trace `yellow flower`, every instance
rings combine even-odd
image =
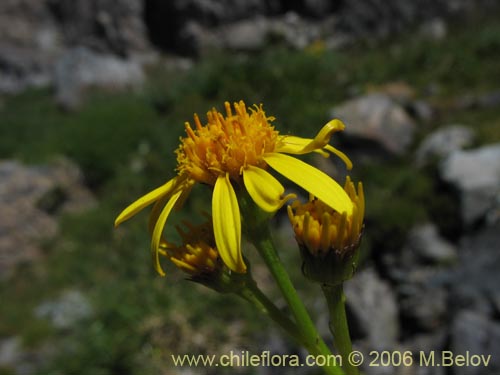
[[[332,134],[344,129],[344,124],[338,120],[329,121],[313,139],[278,134],[271,123],[275,118],[266,116],[262,106],[247,109],[244,102],[234,103],[234,114],[229,102],[225,103],[226,116],[213,109],[207,113],[207,123],[202,125],[198,116],[194,116],[194,130],[189,123],[185,124],[187,136],[181,139],[180,145],[176,151],[178,164],[176,177],[142,197],[127,207],[116,219],[115,226],[128,219],[147,206],[155,202],[150,218],[150,229],[152,233],[151,249],[155,257],[155,267],[160,274],[165,275],[159,262],[158,252],[164,226],[173,207],[180,207],[189,194],[193,185],[197,182],[213,186],[212,205],[213,226],[216,244],[223,262],[232,270],[243,274],[246,270],[241,251],[241,226],[240,211],[234,186],[244,187],[255,203],[264,211],[273,212],[279,209],[292,195],[284,195],[284,189],[280,182],[268,172],[269,167],[303,188],[337,211],[352,215],[353,204],[341,186],[328,176],[310,165],[286,154],[304,154],[316,151],[326,157],[331,153],[340,157],[350,170],[351,162],[343,153],[328,144]]]
[[[180,269],[194,277],[201,277],[204,275],[209,275],[220,270],[222,265],[221,265],[218,252],[215,246],[215,240],[213,234],[212,224],[209,222],[196,226],[185,221],[186,230],[177,227],[177,230],[182,239],[183,245],[177,246],[161,241],[160,246],[159,253],[167,257]]]
[[[320,256],[332,251],[342,256],[347,254],[358,247],[363,226],[365,204],[362,183],[358,182],[357,192],[349,176],[347,176],[344,189],[353,205],[353,209],[350,215],[346,212],[340,213],[328,206],[322,201],[312,196],[307,203],[302,204],[298,201],[294,201],[292,205],[287,207],[288,215],[294,230],[297,241],[300,245],[306,247],[311,254],[316,256]]]
[[[344,188],[353,205],[353,209],[351,214],[337,212],[329,207],[322,201],[311,196],[308,202],[303,204],[297,201],[287,207],[289,218],[293,227],[303,260],[302,271],[305,276],[311,280],[328,285],[337,285],[351,278],[357,267],[359,252],[359,248],[363,227],[363,222],[365,206],[362,183],[358,183],[357,192],[351,180],[347,176]]]

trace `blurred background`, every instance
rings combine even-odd
[[[349,321],[356,348],[365,352],[373,350],[451,351],[493,355],[489,367],[391,367],[363,368],[366,374],[462,375],[500,374],[500,14],[497,0],[379,1],[277,0],[1,0],[0,9],[0,375],[275,374],[283,368],[174,368],[170,354],[227,354],[230,350],[239,351],[306,354],[265,318],[234,296],[217,294],[191,282],[181,272],[167,265],[167,278],[156,275],[151,264],[146,212],[114,230],[113,219],[127,204],[174,176],[175,150],[185,122],[213,107],[222,110],[224,101],[246,100],[247,105],[263,103],[279,132],[311,137],[332,117],[342,118],[348,127],[332,141],[354,160],[353,179],[364,182],[367,204],[362,266],[354,279],[346,283]],[[328,337],[328,317],[318,289],[301,277],[299,255],[284,214],[279,212],[272,224],[281,255],[320,330]],[[252,248],[245,249],[259,284],[281,307],[285,306]],[[208,197],[197,191],[173,220],[198,217]],[[336,160],[311,157],[307,160],[342,180],[345,170]],[[319,369],[303,367],[286,373],[317,374]]]

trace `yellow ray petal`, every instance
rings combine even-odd
[[[163,209],[171,197],[169,196],[163,196],[163,197],[156,201],[153,206],[150,213],[148,223],[148,229],[150,234],[152,235],[157,222],[160,215]]]
[[[214,187],[212,201],[212,209],[214,236],[218,251],[224,263],[232,270],[239,273],[246,273],[246,266],[244,263],[241,250],[241,221],[239,208],[237,198],[234,190],[230,182],[228,175],[223,176],[219,176]]]
[[[150,214],[148,224],[148,228],[151,235],[153,233],[154,227],[162,210],[164,206],[170,198],[169,196],[163,196],[155,202],[152,209]],[[178,199],[174,208],[177,210],[180,209],[189,195],[194,185],[194,181],[187,179],[185,181],[181,181],[177,186],[183,191],[179,199]]]
[[[284,192],[284,188],[278,180],[265,170],[254,166],[250,166],[243,170],[243,178],[244,184],[249,194],[256,204],[263,210],[267,212],[275,212],[288,200],[295,196],[292,194],[283,197]]]
[[[323,172],[298,159],[287,155],[276,153],[264,154],[264,159],[271,167],[284,176],[303,188],[307,191],[315,196],[333,209],[340,213],[345,212],[349,215],[352,215],[353,205],[349,197],[341,186],[335,181]]]
[[[122,211],[118,216],[115,221],[115,227],[119,225],[123,222],[127,220],[152,203],[166,195],[170,194],[176,185],[177,185],[178,177],[175,177],[163,185],[157,188],[136,200]]]
[[[153,257],[154,266],[156,270],[161,276],[166,276],[161,266],[159,259],[160,246],[160,242],[162,238],[162,232],[168,217],[172,209],[183,192],[183,190],[179,190],[171,196],[167,203],[164,207],[159,215],[154,227],[152,235],[151,248],[152,253]]]

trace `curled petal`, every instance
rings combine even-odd
[[[352,169],[352,163],[348,157],[342,152],[328,144],[333,133],[344,130],[345,126],[340,120],[334,119],[327,123],[319,132],[314,139],[304,138],[293,136],[284,136],[280,137],[276,150],[276,152],[286,153],[299,155],[314,152],[318,153],[325,157],[329,157],[329,151],[339,157],[346,165],[347,169]]]
[[[315,196],[336,211],[340,213],[346,212],[350,216],[353,210],[353,203],[342,187],[335,181],[323,172],[302,161],[290,156],[277,153],[264,154],[264,159],[271,167],[284,176],[303,188],[310,193]]]
[[[326,124],[318,133],[314,139],[309,139],[292,136],[284,136],[280,138],[277,147],[276,152],[281,152],[295,154],[304,154],[323,149],[328,144],[333,133],[344,130],[345,126],[339,119],[333,119]]]
[[[337,119],[331,119],[320,131],[315,138],[315,140],[317,140],[321,142],[322,139],[326,145],[329,141],[332,134],[339,131],[343,131],[345,129],[345,125],[341,120]]]
[[[326,145],[323,150],[327,150],[341,159],[345,164],[347,169],[350,170],[351,170],[353,166],[352,161],[348,158],[346,154],[341,151],[330,145]]]
[[[177,185],[178,177],[175,177],[163,185],[141,197],[135,201],[123,210],[118,216],[115,221],[114,225],[116,227],[133,216],[146,207],[154,202],[171,193]]]
[[[228,175],[218,177],[214,187],[212,199],[212,209],[214,236],[218,251],[224,263],[232,270],[239,273],[246,273],[246,266],[243,260],[241,248],[241,221],[239,208],[237,198],[234,190],[230,182]]]
[[[151,249],[153,257],[154,266],[156,270],[161,276],[166,276],[162,268],[159,260],[160,248],[160,244],[162,239],[162,235],[163,229],[170,213],[172,209],[175,205],[179,198],[182,194],[184,190],[179,190],[172,195],[169,199],[167,203],[163,208],[160,213],[156,222],[153,229],[151,245]]]
[[[243,178],[244,184],[249,194],[256,204],[263,210],[267,212],[274,212],[281,208],[286,201],[294,197],[293,194],[283,197],[284,192],[284,188],[278,180],[265,170],[254,166],[249,166],[243,170]]]

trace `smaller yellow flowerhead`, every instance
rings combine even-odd
[[[288,215],[293,227],[298,243],[304,246],[314,255],[320,255],[332,251],[343,254],[349,251],[353,246],[357,246],[359,242],[363,224],[364,210],[364,196],[361,182],[359,183],[357,193],[352,181],[347,177],[344,189],[353,203],[354,207],[352,215],[348,216],[346,213],[338,213],[319,200],[313,197],[306,203],[302,204],[298,201],[294,201],[292,205],[288,207]]]
[[[351,179],[347,176],[344,189],[353,203],[353,210],[351,215],[337,212],[321,201],[311,196],[307,203],[303,204],[295,200],[292,205],[288,207],[288,215],[301,251],[304,262],[303,270],[307,277],[323,282],[328,282],[339,278],[343,280],[351,276],[357,260],[357,250],[359,246],[362,232],[365,206],[362,184],[358,183],[357,192]]]
[[[187,121],[185,125],[187,137],[181,139],[181,143],[177,151],[178,170],[179,174],[187,173],[193,180],[203,183],[214,185],[218,177],[228,173],[231,179],[239,182],[244,168],[250,166],[265,168],[266,164],[263,159],[263,154],[274,151],[278,137],[278,133],[270,123],[275,118],[266,116],[262,106],[255,105],[248,113],[244,102],[234,103],[234,114],[229,102],[225,102],[226,116],[214,109],[207,113],[207,124],[202,125],[198,116],[194,114],[195,131]]]
[[[203,224],[196,226],[185,221],[186,231],[177,226],[177,230],[182,239],[183,244],[178,247],[171,245],[163,244],[164,254],[180,269],[194,277],[212,274],[217,272],[221,269],[222,265],[218,252],[215,246],[215,241],[211,222],[207,222]]]

